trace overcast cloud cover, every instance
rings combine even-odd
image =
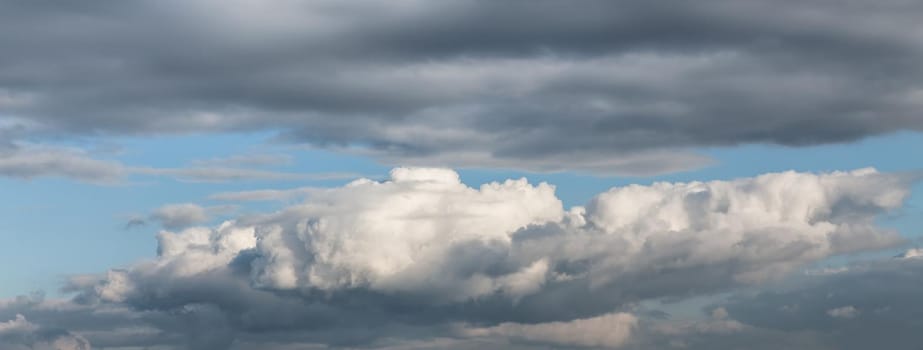
[[[0,17],[0,111],[27,135],[37,133],[145,135],[199,131],[275,130],[283,140],[373,156],[391,164],[513,168],[535,170],[580,170],[606,174],[651,174],[700,167],[709,161],[688,147],[767,143],[802,145],[849,141],[892,131],[923,128],[918,110],[923,104],[920,3],[915,1],[808,1],[780,4],[775,1],[699,1],[692,3],[657,3],[622,1],[359,1],[211,1],[101,1],[61,4],[54,1],[6,1]]]
[[[675,173],[716,164],[706,151],[749,145],[813,146],[856,142],[869,137],[923,131],[923,2],[906,0],[838,1],[707,0],[691,2],[512,0],[312,0],[162,0],[77,2],[0,0],[0,180],[42,186],[44,177],[62,177],[78,186],[137,187],[168,179],[210,203],[195,202],[177,192],[156,193],[157,206],[119,218],[126,234],[156,229],[156,256],[65,278],[60,293],[0,297],[0,350],[273,350],[343,348],[394,349],[826,349],[913,348],[922,343],[923,253],[913,232],[901,232],[886,219],[907,214],[907,201],[923,173],[851,169],[836,171],[781,171],[717,180],[644,182],[602,190],[580,206],[565,205],[554,183],[500,177],[483,184],[464,183],[455,169],[639,177]],[[234,138],[219,146],[238,153],[196,160],[178,154],[195,150],[161,141],[158,157],[106,148],[120,142],[178,135],[203,138],[218,135],[266,135],[267,149],[241,152]],[[342,157],[358,156],[393,168],[386,177],[363,176],[360,167],[312,173],[290,170],[302,152],[318,150]],[[294,184],[262,188],[238,185],[254,181]],[[47,187],[56,196],[71,196],[64,184]],[[67,226],[78,213],[54,213]],[[347,184],[315,186],[313,181],[344,180]]]

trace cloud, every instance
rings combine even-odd
[[[131,175],[170,177],[181,181],[200,182],[219,182],[265,180],[273,181],[286,180],[321,180],[354,178],[358,175],[354,173],[294,173],[239,167],[244,166],[271,165],[280,160],[288,159],[284,156],[264,157],[234,156],[223,159],[217,159],[195,162],[189,167],[175,168],[162,168],[129,166],[118,161],[97,159],[83,149],[77,148],[25,143],[10,138],[7,145],[0,143],[0,176],[29,180],[41,177],[62,177],[95,184],[116,184],[124,182]],[[0,129],[0,136],[3,136],[3,129]]]
[[[317,147],[369,154],[387,163],[474,167],[498,167],[545,171],[574,170],[608,174],[650,174],[694,168],[709,161],[689,148],[766,143],[798,146],[845,142],[902,130],[923,130],[920,55],[918,3],[896,0],[877,1],[873,4],[824,0],[780,5],[774,1],[711,0],[674,6],[624,1],[590,0],[578,6],[558,1],[407,1],[399,5],[379,0],[355,4],[330,1],[293,1],[258,7],[253,0],[200,0],[63,5],[48,3],[8,5],[0,20],[0,44],[8,52],[0,62],[0,112],[41,125],[45,131],[79,135],[259,131],[280,132],[280,138]]]
[[[7,149],[0,148],[0,176],[4,176],[22,179],[32,179],[47,176],[55,176],[71,178],[81,181],[104,184],[117,182],[125,175],[125,169],[120,163],[95,159],[91,157],[82,150],[71,148],[36,146],[38,145],[13,145]]]
[[[557,322],[534,324],[505,323],[491,327],[465,329],[465,335],[472,337],[488,337],[493,336],[516,339],[526,341],[572,346],[611,348],[618,348],[627,342],[638,322],[636,317],[627,313],[612,313],[586,319],[580,319],[564,322]]]
[[[708,350],[717,349],[764,349],[768,350],[781,348],[821,350],[832,349],[819,334],[808,331],[793,331],[789,332],[757,327],[745,324],[729,316],[726,308],[718,307],[711,310],[707,317],[679,319],[648,317],[641,320],[628,348],[637,349],[694,349]]]
[[[126,230],[134,228],[143,226],[147,224],[147,222],[145,218],[137,216],[133,216],[129,218],[124,227]]]
[[[294,173],[246,168],[212,167],[161,168],[142,167],[132,167],[128,170],[133,173],[152,176],[165,176],[174,178],[181,181],[198,182],[218,182],[241,181],[268,180],[278,181],[285,180],[320,180],[333,179],[354,178],[357,174],[349,173]]]
[[[285,154],[240,154],[227,157],[194,161],[192,165],[208,167],[251,167],[272,166],[291,165],[294,161],[292,156]]]
[[[4,333],[8,333],[16,331],[32,331],[37,327],[29,322],[21,315],[17,314],[16,319],[8,321],[4,323],[0,324],[0,332]]]
[[[913,249],[909,249],[903,253],[898,255],[897,258],[906,259],[912,259],[919,258],[923,257],[923,249],[917,248],[911,248]]]
[[[176,204],[170,204],[159,207],[150,214],[147,219],[140,217],[132,217],[126,224],[126,229],[146,225],[148,221],[156,222],[168,230],[176,230],[185,228],[190,226],[203,224],[211,220],[216,215],[222,215],[230,213],[237,209],[235,206],[215,206],[205,207],[192,203],[180,203]]]
[[[845,319],[851,319],[857,317],[859,314],[859,310],[852,306],[844,306],[828,310],[827,313],[830,317]]]
[[[814,276],[820,276],[831,275],[850,271],[848,267],[839,267],[833,268],[829,267],[825,267],[825,268],[806,270],[804,272],[805,275]]]
[[[172,204],[163,206],[154,211],[151,215],[151,219],[159,222],[165,228],[174,230],[198,224],[202,224],[210,220],[211,212],[215,211],[190,203],[183,203],[181,204]]]
[[[167,229],[176,229],[197,224],[201,224],[209,220],[209,215],[204,207],[190,203],[167,205],[157,209],[151,216],[151,218],[158,221]]]
[[[312,194],[323,190],[315,187],[301,187],[292,189],[278,190],[272,189],[216,193],[209,196],[209,199],[223,201],[278,201],[304,198]]]
[[[748,326],[729,318],[726,308],[718,307],[711,311],[710,319],[698,320],[692,322],[667,320],[654,322],[650,332],[659,336],[687,336],[692,334],[701,335],[730,334],[743,332],[748,330]]]
[[[464,270],[478,267],[453,266],[451,258],[469,259],[492,258],[494,254],[501,254],[510,241],[512,233],[530,224],[539,224],[560,219],[563,214],[562,204],[554,195],[554,188],[546,183],[533,187],[523,179],[487,184],[476,190],[463,185],[454,171],[441,169],[416,169],[398,168],[391,172],[392,180],[381,184],[362,178],[342,188],[314,194],[311,201],[259,219],[258,246],[238,247],[231,254],[247,248],[256,249],[260,257],[253,261],[255,283],[270,288],[295,288],[306,282],[315,288],[330,290],[366,286],[383,290],[415,292],[426,286],[439,289],[426,292],[433,297],[463,299],[502,290],[515,294],[527,293],[543,280],[547,264],[538,259],[506,272],[503,267],[493,275],[476,272],[468,276]],[[183,240],[187,233],[164,236]],[[236,224],[253,236],[254,228]],[[187,252],[181,248],[175,255],[182,256]]]
[[[30,322],[22,314],[17,314],[14,319],[4,322],[0,322],[0,350],[91,350],[90,343],[82,337],[63,330],[44,328]]]
[[[116,184],[124,182],[131,175],[169,177],[182,181],[199,182],[217,182],[263,180],[320,180],[354,178],[359,175],[352,173],[291,173],[258,168],[292,164],[291,156],[283,154],[242,154],[219,158],[192,161],[188,166],[176,168],[133,166],[127,165],[119,161],[98,159],[95,155],[81,148],[23,141],[41,137],[27,137],[33,133],[41,134],[47,131],[31,122],[0,116],[0,177],[8,177],[27,180],[43,177],[62,177],[95,184]]]
[[[876,226],[875,219],[902,206],[913,179],[901,174],[882,174],[871,169],[817,174],[789,172],[725,181],[620,186],[596,195],[586,206],[564,209],[551,184],[531,184],[524,179],[487,183],[475,188],[463,184],[452,169],[396,168],[385,181],[357,180],[342,187],[320,190],[301,203],[275,212],[229,220],[214,227],[194,227],[158,233],[158,257],[125,268],[72,279],[65,290],[76,294],[72,308],[91,310],[122,310],[136,327],[153,330],[160,336],[138,340],[106,338],[111,346],[161,345],[175,348],[226,349],[279,346],[386,347],[411,342],[418,345],[450,343],[461,348],[474,344],[510,344],[523,347],[588,346],[661,344],[651,333],[691,345],[721,335],[721,341],[740,344],[744,335],[775,339],[779,330],[740,316],[737,302],[713,311],[711,322],[695,326],[678,323],[655,327],[632,311],[632,305],[645,300],[680,299],[760,286],[777,281],[809,263],[837,255],[883,249],[902,242],[896,232]],[[826,310],[849,305],[862,310],[874,310],[853,300],[839,300],[817,311],[829,320]],[[824,278],[853,274],[853,268],[840,274],[803,277]],[[96,344],[104,335],[86,335]],[[638,333],[629,330],[636,316]],[[815,339],[809,337],[795,342],[803,345]]]
[[[791,335],[810,335],[818,344],[816,349],[866,349],[877,344],[888,344],[893,347],[914,347],[923,340],[918,330],[923,325],[915,315],[923,310],[923,304],[918,296],[923,275],[923,262],[919,259],[876,259],[851,264],[849,270],[838,274],[818,276],[798,276],[784,284],[763,290],[757,293],[743,293],[730,299],[725,307],[731,316],[751,327],[756,327],[777,334],[770,343]]]

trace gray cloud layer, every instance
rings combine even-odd
[[[17,313],[40,322],[53,322],[101,347],[161,346],[165,349],[282,349],[315,346],[391,348],[593,348],[597,347],[654,348],[704,341],[738,342],[753,337],[776,338],[785,331],[738,316],[736,303],[715,311],[708,322],[697,324],[659,319],[635,305],[649,300],[686,298],[759,286],[779,279],[808,263],[847,253],[872,251],[902,243],[896,232],[876,226],[875,218],[901,207],[913,178],[869,169],[821,174],[786,172],[730,181],[674,183],[618,187],[599,194],[585,206],[565,210],[549,184],[532,185],[523,179],[467,187],[453,170],[398,168],[387,181],[357,180],[343,187],[316,191],[303,203],[272,213],[227,221],[215,227],[194,227],[158,233],[158,257],[123,269],[73,278],[65,290],[77,294],[72,301],[15,300],[0,304],[0,319],[14,320]],[[828,311],[852,305],[860,312],[836,311],[857,320],[866,315],[866,304],[846,301],[816,306],[822,317],[830,318]],[[169,211],[176,215],[185,208],[173,205]]]
[[[0,17],[0,113],[20,117],[51,131],[87,134],[136,134],[278,129],[284,138],[321,147],[370,154],[389,163],[507,167],[541,170],[574,169],[604,173],[653,173],[697,167],[708,160],[676,149],[760,142],[797,145],[843,142],[898,130],[923,130],[921,72],[920,3],[900,0],[779,2],[714,0],[665,4],[618,1],[417,1],[393,2],[289,1],[266,6],[264,2],[197,0],[73,3],[3,1]]]

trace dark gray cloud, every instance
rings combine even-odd
[[[761,143],[804,145],[851,141],[871,135],[923,128],[921,74],[920,3],[898,0],[869,2],[820,0],[792,3],[717,0],[664,4],[617,1],[423,1],[346,3],[329,1],[264,3],[202,0],[198,1],[97,2],[90,4],[4,1],[0,23],[0,113],[23,118],[49,131],[85,134],[139,134],[242,130],[277,130],[285,140],[372,155],[390,163],[527,168],[534,170],[577,170],[639,174],[680,170],[704,164],[704,157],[675,150],[693,147]]]
[[[917,348],[923,339],[919,331],[923,324],[918,316],[923,310],[923,305],[919,297],[923,280],[923,259],[913,257],[851,264],[846,268],[822,275],[807,275],[776,288],[754,295],[745,295],[734,299],[726,306],[730,315],[747,324],[769,330],[786,333],[807,332],[815,333],[824,344],[824,349],[866,349],[881,343],[896,348]]]

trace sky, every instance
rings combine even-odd
[[[920,344],[923,280],[923,132],[922,5],[911,1],[705,1],[663,4],[622,1],[368,1],[236,0],[60,2],[0,0],[0,323],[0,350],[369,349],[823,349],[911,348]]]

